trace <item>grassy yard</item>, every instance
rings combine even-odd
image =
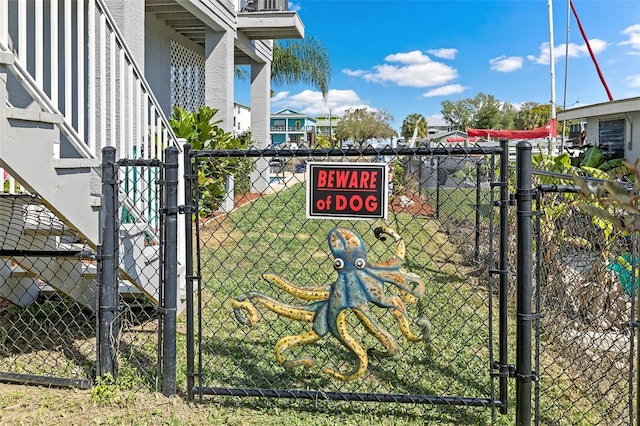
[[[422,317],[428,317],[435,328],[429,342],[411,343],[403,339],[389,312],[379,309],[374,312],[380,324],[397,338],[400,349],[397,356],[387,359],[372,358],[368,374],[360,380],[345,383],[334,380],[321,373],[319,367],[327,365],[345,371],[353,364],[352,356],[335,338],[327,336],[317,343],[292,350],[292,357],[311,356],[316,364],[309,370],[284,369],[275,362],[273,348],[279,338],[309,330],[308,325],[292,321],[262,310],[263,317],[256,327],[248,328],[235,322],[230,306],[231,299],[249,291],[257,291],[288,303],[300,305],[306,302],[282,295],[280,290],[259,278],[264,273],[275,273],[292,282],[313,286],[328,284],[336,279],[326,238],[331,227],[340,226],[355,229],[366,241],[370,262],[391,258],[394,245],[374,239],[373,229],[383,223],[333,221],[329,220],[311,221],[305,218],[303,185],[296,185],[287,190],[260,200],[202,228],[201,239],[205,248],[202,253],[202,324],[202,365],[204,386],[275,389],[317,390],[339,392],[384,393],[486,398],[490,396],[489,359],[488,293],[486,283],[469,277],[471,270],[457,247],[450,243],[435,219],[411,216],[401,212],[391,213],[386,223],[401,233],[407,247],[406,269],[419,275],[426,283],[426,294],[408,309],[413,322]],[[490,418],[490,410],[474,408],[449,408],[394,405],[394,410],[404,409],[420,417],[435,414],[444,421],[485,424]],[[376,347],[376,341],[353,320],[349,325],[364,347]],[[326,405],[345,406],[326,401]]]
[[[497,300],[485,272],[474,262],[464,244],[474,239],[475,197],[474,190],[441,188],[440,218],[414,216],[401,211],[390,212],[387,222],[306,220],[304,205],[305,188],[299,184],[241,207],[227,216],[205,221],[200,228],[202,270],[199,290],[202,313],[197,319],[200,355],[196,363],[202,369],[201,384],[206,387],[286,389],[333,392],[379,393],[489,398],[494,384],[489,376],[490,358],[497,359]],[[509,379],[509,414],[492,416],[491,409],[458,406],[205,396],[201,402],[186,401],[186,323],[181,315],[178,326],[178,397],[167,398],[148,391],[148,384],[137,375],[133,364],[123,358],[119,385],[104,382],[87,391],[12,385],[0,385],[0,424],[34,424],[177,425],[190,424],[261,425],[318,425],[515,424],[515,380]],[[340,382],[320,372],[327,365],[344,372],[353,366],[354,358],[334,337],[326,336],[317,343],[290,350],[291,357],[310,356],[316,361],[310,369],[285,369],[276,362],[273,349],[279,338],[305,332],[311,326],[283,318],[259,307],[261,319],[255,327],[242,326],[234,317],[230,301],[249,291],[257,291],[290,304],[301,305],[308,303],[283,294],[279,289],[260,279],[262,273],[274,273],[294,283],[311,286],[326,285],[336,280],[326,235],[336,225],[356,230],[366,242],[369,263],[392,257],[394,244],[375,239],[372,229],[384,223],[396,229],[406,242],[407,254],[403,268],[420,276],[426,284],[425,296],[407,308],[413,331],[418,332],[417,319],[429,318],[434,328],[427,342],[412,343],[403,338],[388,310],[374,309],[377,322],[398,340],[398,354],[389,358],[372,357],[365,377],[351,382]],[[559,382],[541,381],[552,399],[542,399],[541,424],[624,424],[624,419],[608,419],[606,409],[597,408],[598,396],[583,395],[569,372],[573,358],[559,358],[548,341],[541,362],[564,378]],[[349,329],[365,348],[376,347],[377,341],[350,315]],[[515,363],[515,313],[510,309],[509,361]],[[489,195],[483,191],[480,213],[484,226],[488,218]],[[154,359],[155,346],[149,340],[142,349],[150,360]],[[426,195],[433,204],[433,192]]]

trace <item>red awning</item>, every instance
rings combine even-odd
[[[548,121],[544,126],[529,130],[504,130],[482,129],[467,129],[468,136],[483,137],[515,139],[529,139],[544,138],[550,136],[555,137],[557,134],[557,130],[556,121]]]

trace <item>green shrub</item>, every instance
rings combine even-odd
[[[218,110],[205,106],[194,112],[190,112],[180,107],[174,107],[173,115],[169,122],[176,136],[186,139],[193,150],[221,150],[246,149],[250,144],[250,136],[236,139],[230,132],[226,132],[219,125],[223,120],[212,120]],[[232,176],[240,177],[239,182],[241,188],[249,185],[242,179],[247,179],[254,163],[247,159],[225,157],[227,158],[213,158],[207,162],[206,166],[198,167],[198,186],[200,190],[199,207],[200,214],[205,216],[217,210],[226,196],[225,186],[226,176]]]

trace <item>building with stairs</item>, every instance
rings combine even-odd
[[[162,159],[165,147],[181,145],[167,122],[174,105],[193,110],[203,105],[219,109],[217,117],[226,131],[234,131],[234,66],[249,66],[251,79],[251,128],[253,138],[266,146],[269,142],[270,65],[273,39],[303,38],[304,28],[296,12],[288,11],[288,1],[251,2],[250,8],[236,0],[70,0],[64,1],[0,0],[0,179],[3,187],[0,196],[0,297],[22,307],[30,304],[44,291],[60,293],[89,308],[96,309],[95,253],[100,243],[101,181],[101,150],[108,146],[116,147],[117,159]],[[128,218],[119,231],[121,253],[120,292],[134,296],[142,293],[156,303],[160,292],[159,263],[157,180],[151,176],[126,179],[117,196]],[[180,245],[178,262],[184,266],[184,244]],[[184,289],[180,283],[178,301],[184,303]]]

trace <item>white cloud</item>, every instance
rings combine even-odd
[[[366,73],[362,70],[357,70],[343,69],[342,72],[347,75],[350,76],[355,77],[359,77]]]
[[[385,61],[390,62],[396,62],[406,64],[421,64],[431,62],[431,59],[418,50],[413,50],[415,51],[399,53],[391,54],[385,57]]]
[[[288,92],[280,92],[271,98],[271,104],[284,107],[289,107],[304,114],[313,115],[323,115],[331,113],[335,115],[342,115],[347,109],[362,108],[366,108],[373,109],[366,104],[353,90],[342,90],[332,89],[328,91],[327,101],[324,100],[320,91],[306,90],[290,96]]]
[[[356,77],[360,77],[367,81],[377,83],[392,83],[399,86],[412,87],[428,87],[442,85],[458,77],[457,69],[442,63],[432,61],[428,56],[417,50],[416,51],[397,53],[389,55],[385,58],[386,63],[374,66],[372,70],[368,71],[364,70],[342,70],[345,74]]]
[[[630,76],[625,79],[629,87],[638,88],[640,88],[640,74],[635,74],[637,75]]]
[[[435,56],[436,57],[444,59],[451,59],[449,60],[455,59],[456,56],[458,52],[458,50],[454,48],[442,48],[438,49],[433,49],[426,51],[429,53]]]
[[[515,56],[508,57],[504,55],[498,57],[490,59],[489,61],[492,70],[500,72],[512,72],[521,69],[523,64],[523,58]]]
[[[461,93],[468,88],[459,84],[454,84],[452,85],[448,85],[436,88],[428,91],[421,96],[426,97],[445,96],[453,94]]]
[[[285,99],[288,97],[289,93],[288,91],[282,91],[284,92],[279,92],[274,95],[271,99],[272,104],[273,103],[277,103],[284,99]]]
[[[301,10],[301,5],[297,3],[294,3],[290,2],[289,5],[289,10],[292,11],[296,11],[296,12]]]
[[[588,56],[589,52],[586,44],[579,45],[574,43],[569,43],[567,50],[566,44],[560,44],[554,48],[554,54],[556,61],[564,57],[568,49],[568,57],[572,57],[574,58]],[[548,65],[550,61],[550,46],[548,42],[545,42],[540,45],[539,50],[540,52],[538,56],[528,55],[527,58],[534,63],[544,65]],[[599,39],[591,39],[589,41],[592,51],[597,54],[603,51],[607,48],[608,44],[607,42]]]
[[[620,43],[620,45],[628,45],[632,49],[629,53],[637,55],[640,55],[640,24],[636,24],[629,27],[622,31],[622,34],[628,35],[629,39]]]

